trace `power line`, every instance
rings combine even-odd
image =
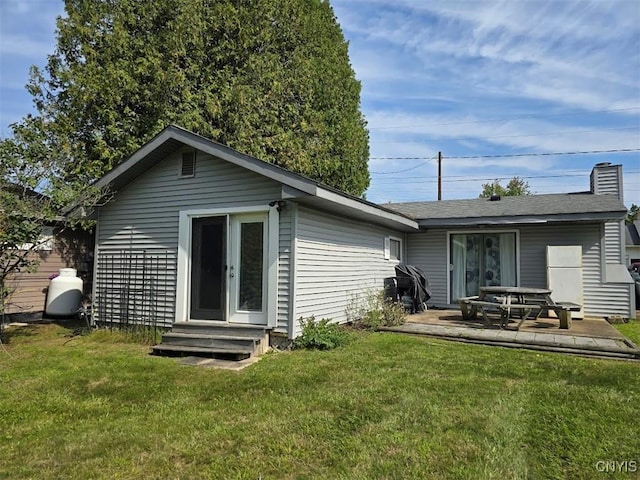
[[[635,110],[640,110],[640,107],[630,107],[628,108],[604,110],[581,113],[568,113],[552,115],[538,115],[534,114],[511,117],[500,117],[492,119],[460,122],[435,123],[429,124],[409,125],[399,126],[377,127],[369,127],[369,130],[384,130],[391,129],[414,128],[419,128],[437,126],[468,125],[468,124],[487,123],[509,120],[515,120],[531,118],[552,118],[566,116],[591,115],[597,113],[610,113]]]
[[[370,174],[390,174],[401,173],[413,170],[418,168],[422,166],[435,160],[435,158],[431,157],[433,158],[429,158],[425,161],[415,166],[406,169],[393,171],[389,172],[370,172]]]
[[[584,178],[586,173],[582,172],[581,173],[569,174],[567,173],[551,175],[530,175],[526,176],[509,174],[504,174],[500,176],[486,177],[472,177],[465,175],[450,175],[441,181],[446,182],[472,182],[483,181],[504,180],[511,179],[515,176],[521,179],[539,179],[562,178]],[[402,177],[392,178],[385,178],[385,180],[403,180],[403,183],[436,183],[438,179],[433,176],[426,177],[414,177],[407,179]],[[624,173],[639,173],[640,170],[629,170]],[[379,180],[375,182],[379,184]]]
[[[636,152],[640,151],[640,148],[636,148],[632,149],[620,149],[602,150],[580,151],[563,152],[543,153],[508,154],[494,155],[461,156],[447,156],[442,158],[451,159],[467,159],[490,158],[504,158],[527,157],[548,156],[571,155],[584,155],[610,153],[623,153]],[[422,160],[429,159],[431,160],[435,157],[370,157],[370,160]],[[395,172],[370,172],[381,174]]]

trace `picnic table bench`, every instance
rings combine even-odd
[[[534,313],[534,319],[538,318],[543,310],[553,310],[558,317],[561,329],[568,329],[571,325],[571,311],[581,311],[581,305],[568,302],[554,302],[551,298],[551,289],[546,289],[519,287],[486,286],[480,288],[480,295],[460,298],[459,302],[463,318],[468,319],[476,318],[478,310],[480,311],[486,324],[491,325],[487,312],[500,312],[500,327],[502,328],[508,324],[509,318],[514,311],[518,312],[520,319],[520,325]]]

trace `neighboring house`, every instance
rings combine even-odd
[[[626,265],[629,266],[633,264],[640,264],[640,220],[637,220],[630,224],[625,225],[626,245]]]
[[[582,245],[585,259],[585,311],[592,315],[630,314],[630,289],[621,276],[621,222],[626,212],[618,189],[604,184],[605,167],[595,168],[594,194],[525,197],[491,202],[484,200],[385,205],[380,206],[346,194],[289,171],[238,152],[173,125],[162,131],[131,157],[102,178],[96,186],[110,189],[111,199],[96,210],[97,221],[94,280],[94,318],[100,322],[135,322],[167,327],[196,319],[216,324],[262,325],[293,338],[299,333],[299,318],[312,316],[346,321],[346,310],[358,297],[382,288],[384,277],[393,276],[397,263],[417,264],[426,272],[434,292],[433,303],[448,305],[456,301],[449,285],[460,283],[461,270],[451,265],[452,246],[464,241],[485,242],[490,238],[500,242],[499,256],[507,267],[499,273],[505,281],[530,286],[545,286],[544,251],[546,245]],[[464,294],[472,289],[467,283]]]
[[[75,268],[78,272],[78,276],[83,279],[85,292],[91,292],[91,279],[93,252],[93,240],[90,234],[82,230],[73,230],[60,227],[49,226],[43,228],[43,236],[29,255],[38,261],[37,269],[32,272],[20,272],[9,276],[6,282],[10,292],[5,308],[5,314],[15,317],[23,315],[40,315],[45,309],[46,295],[51,276],[58,273],[60,268]],[[32,246],[25,244],[25,249]]]

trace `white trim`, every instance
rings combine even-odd
[[[292,231],[290,260],[289,303],[288,327],[287,330],[288,338],[293,340],[295,331],[295,322],[297,317],[296,313],[297,309],[296,295],[297,265],[297,261],[298,225],[298,206],[293,204],[291,214]]]
[[[376,217],[409,227],[417,231],[419,227],[416,221],[395,213],[384,210],[380,207],[350,198],[343,194],[339,194],[318,186],[317,188],[316,197],[328,200],[334,203],[357,210],[365,214],[372,215]]]
[[[267,326],[277,328],[278,302],[278,289],[279,253],[280,216],[277,208],[273,207],[269,209],[267,222],[268,236],[268,252],[267,263],[268,267],[267,282],[267,304],[266,308],[267,322]]]
[[[190,267],[192,224],[192,219],[206,217],[227,216],[227,246],[229,241],[229,216],[235,214],[268,213],[267,227],[269,234],[268,259],[267,304],[265,312],[268,326],[273,326],[277,323],[278,259],[279,215],[276,208],[266,205],[260,206],[235,207],[183,210],[179,212],[178,252],[177,265],[176,298],[175,322],[189,321],[190,277]],[[225,322],[229,321],[229,290],[228,283],[226,289]],[[231,250],[228,246],[226,256],[228,257]]]
[[[397,263],[398,264],[403,263],[405,257],[403,252],[404,246],[404,242],[402,238],[390,235],[385,237],[385,259],[391,262]],[[395,241],[399,242],[399,248],[398,250],[399,258],[395,259],[391,257],[391,248],[390,250],[391,241]],[[386,245],[388,241],[388,246]]]
[[[100,232],[99,233],[100,225],[100,213],[101,209],[99,207],[95,209],[97,215],[94,233],[94,248],[92,280],[91,303],[91,325],[95,325],[95,319],[98,318],[98,311],[97,290],[98,276],[97,272],[99,264],[99,260],[100,250],[99,246]]]
[[[516,282],[519,286],[521,282],[520,253],[520,229],[472,229],[470,230],[455,230],[447,231],[447,240],[446,244],[447,258],[447,274],[446,303],[451,305],[451,276],[452,270],[450,244],[451,246],[451,235],[462,234],[481,234],[504,233],[515,233],[516,268]]]

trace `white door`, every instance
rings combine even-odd
[[[266,213],[236,215],[231,217],[230,228],[230,261],[228,271],[229,299],[229,321],[234,323],[267,324],[267,293],[266,289],[267,271],[267,243],[268,239],[267,222],[268,217]]]

